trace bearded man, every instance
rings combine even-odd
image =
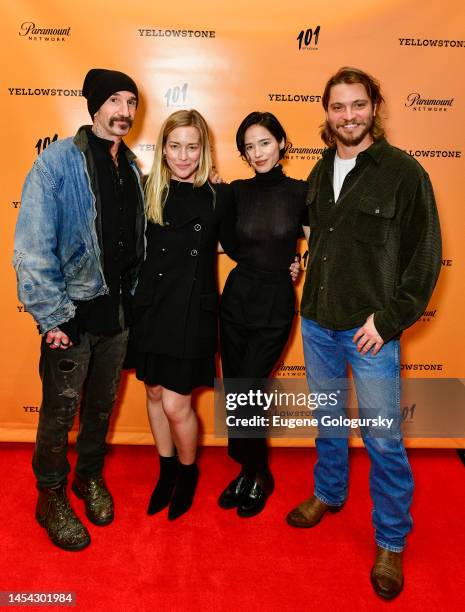
[[[357,394],[359,416],[370,418],[374,424],[360,429],[371,462],[370,485],[377,552],[371,575],[372,585],[378,595],[389,600],[399,594],[403,585],[402,555],[412,524],[410,512],[413,490],[413,480],[400,429],[400,338],[402,331],[414,323],[425,310],[436,282],[441,264],[441,237],[436,204],[428,175],[418,162],[386,141],[380,113],[383,102],[379,84],[373,77],[358,69],[344,67],[328,80],[322,98],[326,119],[320,135],[328,148],[310,174],[307,200],[310,230],[308,263],[301,307],[301,324],[308,384],[312,391],[338,390],[340,399],[336,406],[318,408],[315,415],[321,419],[316,444],[318,457],[314,472],[314,494],[289,513],[286,521],[294,527],[314,527],[326,513],[339,511],[346,501],[348,489],[348,436],[346,427],[324,428],[322,416],[345,417],[347,366],[351,368]]]

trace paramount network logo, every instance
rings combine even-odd
[[[419,320],[421,322],[427,323],[433,321],[435,318],[437,313],[437,309],[433,309],[431,310],[425,310]]]
[[[290,364],[283,362],[279,362],[275,367],[273,371],[273,375],[277,377],[305,377],[306,369],[304,364]]]
[[[70,33],[71,27],[39,27],[32,21],[22,22],[20,27],[19,36],[29,38],[27,40],[49,42],[63,42],[71,35]]]
[[[429,97],[423,98],[419,92],[413,92],[408,94],[404,106],[415,111],[446,111],[453,106],[454,98],[437,98]]]
[[[309,161],[316,160],[320,159],[326,149],[320,146],[295,146],[291,144],[291,145],[286,152],[285,159],[290,160],[302,160]]]

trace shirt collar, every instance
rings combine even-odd
[[[388,145],[386,140],[383,138],[371,144],[368,148],[357,155],[357,161],[361,160],[368,155],[376,164],[379,164]],[[323,157],[329,161],[333,163],[336,152],[336,147],[330,147],[323,152]]]
[[[89,141],[94,143],[108,152],[113,144],[114,144],[112,140],[108,140],[100,137],[94,133],[91,126],[87,126],[87,132]],[[127,147],[122,139],[118,148],[118,156],[122,155],[122,154],[127,148]]]
[[[363,156],[370,156],[375,163],[379,164],[387,147],[387,141],[383,138],[377,141],[376,141],[369,147],[365,150],[360,153],[357,157]]]

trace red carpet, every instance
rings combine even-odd
[[[272,449],[272,465],[277,487],[264,512],[253,519],[239,519],[234,512],[221,510],[216,504],[217,495],[237,471],[222,448],[204,448],[200,457],[201,479],[192,511],[171,524],[164,513],[150,518],[144,513],[156,472],[155,449],[148,447],[114,447],[107,461],[106,478],[116,500],[116,520],[108,527],[89,526],[93,544],[81,553],[64,552],[54,547],[33,518],[36,496],[30,465],[32,445],[3,443],[0,447],[1,493],[2,510],[1,533],[0,591],[75,591],[78,610],[140,611],[293,610],[380,610],[389,605],[391,610],[463,610],[465,531],[465,470],[454,451],[412,449],[409,454],[416,482],[413,512],[415,525],[405,557],[405,590],[395,602],[386,603],[375,597],[368,578],[374,555],[368,488],[368,461],[364,450],[352,451],[350,496],[343,512],[326,517],[314,530],[298,530],[287,526],[283,519],[290,508],[310,494],[315,450],[295,449]],[[74,509],[84,518],[83,503],[70,493]]]

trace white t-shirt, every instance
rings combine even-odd
[[[349,159],[342,159],[336,154],[334,160],[333,185],[334,194],[335,202],[338,200],[343,183],[347,175],[354,167],[356,163],[356,157]]]

